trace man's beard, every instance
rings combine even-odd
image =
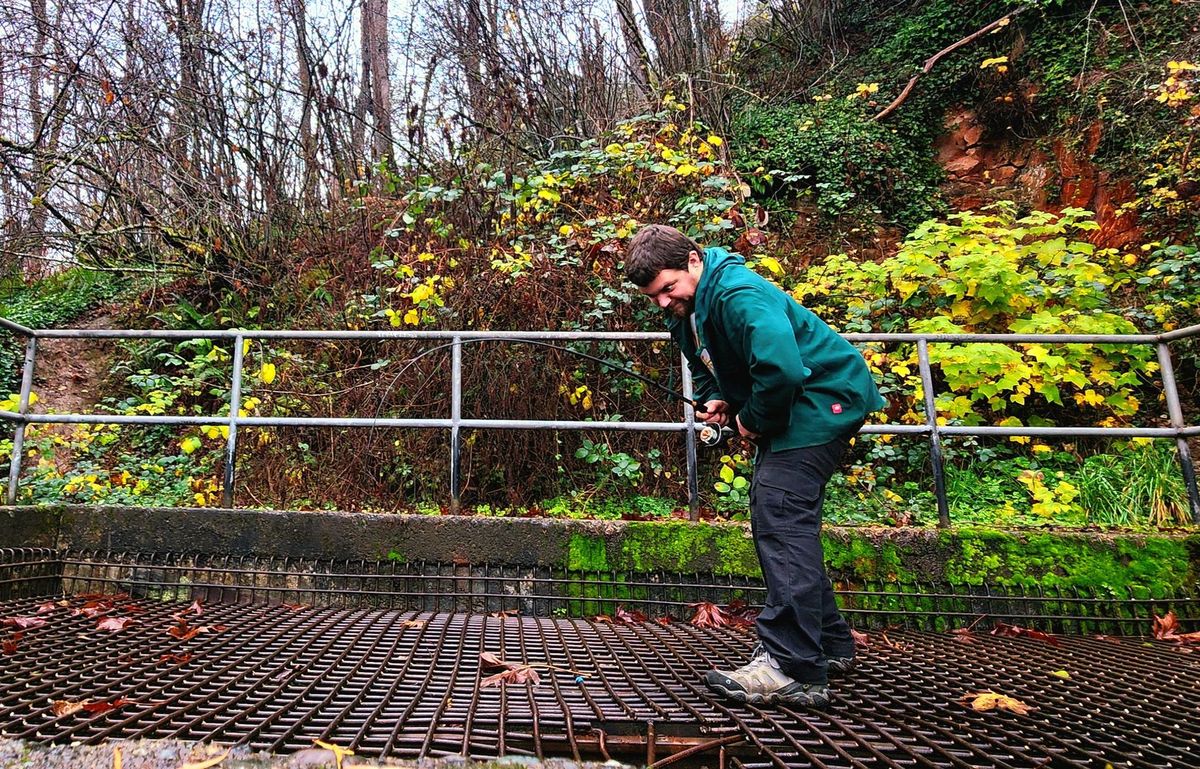
[[[668,310],[671,314],[678,318],[685,318],[693,312],[694,308],[694,300],[680,300],[669,305]]]

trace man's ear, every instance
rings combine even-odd
[[[689,269],[695,267],[703,267],[703,256],[694,250],[691,250],[688,255],[688,265]]]

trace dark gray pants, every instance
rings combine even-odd
[[[849,441],[840,439],[823,445],[775,452],[760,450],[756,459],[750,494],[751,519],[753,536],[767,588],[766,602],[755,624],[762,645],[788,675],[803,683],[824,683],[827,679],[827,657],[851,657],[855,646],[848,625],[839,612],[824,564],[820,537],[822,510],[826,484],[837,468]]]

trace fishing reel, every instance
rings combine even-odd
[[[734,435],[734,431],[728,427],[719,427],[715,425],[707,424],[700,429],[698,434],[698,438],[703,445],[709,448],[718,448],[726,444]]]

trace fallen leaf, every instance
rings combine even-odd
[[[343,760],[345,756],[350,756],[355,755],[353,751],[336,745],[319,740],[313,740],[316,746],[333,752],[335,757],[336,769],[341,769]]]
[[[1001,710],[1007,710],[1022,715],[1027,715],[1034,708],[1017,699],[990,691],[968,693],[960,700],[961,704],[969,706],[974,710],[980,712],[996,709]]]
[[[193,655],[189,652],[180,654],[174,653],[169,653],[161,655],[159,659],[160,664],[163,663],[177,663],[181,664],[189,662]]]
[[[627,610],[619,605],[616,612],[616,621],[628,624],[638,624],[648,622],[647,616],[641,612],[636,610]]]
[[[212,758],[197,762],[190,762],[181,766],[180,769],[210,769],[217,766],[225,760],[230,755],[231,749],[226,749],[225,752]]]
[[[540,683],[540,676],[530,665],[518,665],[511,668],[487,677],[480,682],[480,688],[510,683],[515,684],[531,683],[536,686]]]
[[[502,618],[519,616],[519,610],[513,609],[491,612],[488,616],[495,618]]]
[[[104,630],[114,632],[118,632],[124,630],[126,626],[137,621],[134,617],[103,617],[98,620],[96,630]]]
[[[52,601],[48,601],[38,606],[36,612],[38,615],[54,611],[58,608],[58,604]]]
[[[541,682],[537,672],[529,664],[507,662],[491,652],[481,652],[480,657],[481,670],[491,670],[500,669],[500,672],[482,679],[479,687],[495,686],[506,683],[522,683],[531,682],[535,685]]]
[[[54,700],[51,705],[51,709],[55,716],[59,717],[77,712],[82,710],[86,701],[80,702],[64,700]]]
[[[285,603],[280,606],[291,611],[304,611],[309,609],[311,607],[301,604],[297,604]]]
[[[887,637],[886,631],[881,631],[879,635],[885,648],[904,652],[911,651],[913,647],[912,643],[896,642]]]
[[[1152,636],[1157,640],[1170,640],[1175,636],[1178,629],[1178,622],[1176,614],[1172,611],[1168,611],[1166,615],[1162,617],[1154,615]]]
[[[993,635],[1009,637],[1026,637],[1045,642],[1058,647],[1060,644],[1057,638],[1050,634],[1040,631],[1026,628],[1001,622],[997,622],[990,632]]]
[[[950,632],[954,639],[960,643],[969,644],[977,642],[978,638],[974,634],[970,628],[960,628],[950,631]]]
[[[427,620],[406,620],[402,623],[402,627],[407,628],[424,628],[427,624]]]
[[[17,616],[3,619],[0,624],[17,627],[23,630],[33,628],[43,627],[48,621],[37,617],[29,617]]]
[[[669,625],[676,621],[673,617],[669,615],[664,615],[655,618],[655,622],[660,625],[665,626]]]
[[[19,642],[23,639],[24,631],[14,631],[10,637],[4,640],[0,646],[4,654],[13,654],[17,652],[19,646]]]
[[[225,631],[228,628],[224,625],[213,625],[191,626],[184,620],[180,619],[179,624],[169,627],[166,633],[182,641],[186,641],[191,640],[200,634],[209,633],[217,633]]]
[[[871,641],[870,636],[866,633],[851,629],[851,635],[856,647],[867,649],[871,648]]]
[[[1056,671],[1052,671],[1051,675],[1055,676],[1064,680],[1070,680],[1071,678],[1070,673],[1065,670],[1058,670]]]

